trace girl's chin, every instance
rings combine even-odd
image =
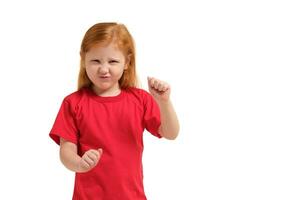
[[[115,88],[114,86],[110,84],[105,83],[103,84],[99,84],[95,85],[94,83],[93,89],[97,92],[103,92],[111,90],[114,91],[112,90],[118,90],[117,86],[116,89],[113,88]]]
[[[94,90],[99,91],[106,91],[112,88],[108,87],[110,86],[97,85],[95,87],[94,85]]]

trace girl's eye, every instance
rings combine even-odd
[[[112,60],[108,62],[112,63],[119,63],[119,61],[115,60]]]
[[[98,60],[90,60],[94,63],[100,63],[100,61]]]

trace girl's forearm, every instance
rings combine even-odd
[[[74,172],[79,172],[79,163],[81,158],[77,153],[77,146],[74,144],[70,142],[64,141],[66,142],[61,143],[60,148],[60,159],[64,166],[70,170]]]
[[[176,113],[170,100],[166,102],[158,102],[159,108],[160,106],[161,118],[161,124],[159,133],[164,137],[168,139],[174,139],[178,136],[179,130],[179,122]]]

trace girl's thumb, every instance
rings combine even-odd
[[[102,148],[100,148],[98,149],[99,153],[102,153],[103,152]]]

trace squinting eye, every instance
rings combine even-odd
[[[101,63],[100,62],[99,60],[91,60],[91,62],[97,63]]]
[[[119,61],[115,60],[112,60],[108,62],[112,63],[119,63]]]

